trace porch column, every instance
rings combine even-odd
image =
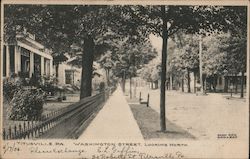
[[[41,76],[45,75],[44,74],[44,58],[45,57],[41,56]]]
[[[29,76],[32,77],[32,75],[34,72],[34,53],[32,52],[30,52],[30,67]]]
[[[54,72],[53,71],[53,59],[50,59],[49,62],[49,69],[50,73],[49,71],[50,75],[51,76],[52,76]]]
[[[15,48],[15,53],[14,51],[15,56],[14,60],[15,58],[15,72],[17,75],[19,71],[20,73],[21,69],[21,54],[20,47],[18,46],[14,46]]]
[[[10,77],[10,58],[9,45],[6,45],[6,77]]]

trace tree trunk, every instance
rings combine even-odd
[[[196,93],[196,73],[194,71],[194,93]]]
[[[166,6],[161,6],[161,10],[163,23],[162,30],[162,41],[163,39],[162,47],[162,59],[161,66],[162,70],[161,77],[161,82],[160,99],[160,123],[161,131],[166,131],[166,124],[165,107],[165,91],[166,73],[166,69],[167,51],[167,46],[168,36],[167,23],[165,15],[166,14],[165,7]]]
[[[90,96],[91,96],[92,88],[92,78],[93,68],[94,50],[94,43],[93,38],[89,36],[84,39],[84,52],[82,55],[82,69],[81,82],[80,99]]]
[[[190,73],[189,69],[187,69],[188,81],[188,93],[191,93],[190,78]]]
[[[235,94],[239,93],[238,92],[238,78],[236,73],[235,75]]]
[[[203,91],[205,93],[206,93],[207,85],[206,87],[207,81],[206,74],[202,83]]]
[[[225,84],[224,85],[224,92],[227,93],[228,91],[228,77],[226,75],[224,78],[225,83],[224,81]]]
[[[111,85],[110,84],[109,77],[109,69],[105,69],[106,73],[107,82],[107,86]]]
[[[213,91],[216,92],[217,82],[217,76],[214,75],[213,78],[213,83],[212,81],[213,85],[212,83],[213,87]]]
[[[59,74],[59,64],[58,62],[55,66],[56,76],[56,84],[58,84],[59,80],[58,78]]]
[[[125,94],[125,90],[126,80],[127,79],[123,78],[122,83],[122,89]]]
[[[184,78],[182,76],[181,84],[182,92],[184,92]]]
[[[138,80],[134,79],[134,93],[133,97],[136,98],[136,95],[137,91],[136,93],[137,87],[137,81]]]
[[[207,79],[206,75],[205,75],[202,81],[202,86],[205,93],[205,89],[207,89],[206,83],[207,85]],[[207,90],[210,90],[210,84],[208,79],[208,85],[209,89]]]
[[[124,70],[122,81],[122,90],[125,94],[125,89],[126,79],[126,75]]]
[[[131,100],[132,98],[132,77],[130,75],[130,82],[129,80],[130,86],[129,90],[130,98]]]
[[[169,79],[170,83],[169,81],[170,86],[169,87],[170,89],[168,90],[173,90],[173,78],[171,73]]]
[[[242,70],[241,74],[242,72],[241,79],[241,93],[240,97],[243,98],[244,96],[244,72]]]

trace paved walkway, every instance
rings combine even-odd
[[[139,128],[136,122],[128,104],[122,92],[120,87],[117,88],[117,89],[110,98],[104,106],[100,111],[95,118],[84,132],[79,138],[80,140],[83,139],[112,139],[139,140],[143,139],[143,137]]]

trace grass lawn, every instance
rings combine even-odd
[[[79,94],[66,94],[67,98],[67,100],[61,102],[53,101],[49,101],[44,104],[43,108],[43,112],[42,114],[44,115],[49,113],[63,108],[68,106],[73,103],[77,102],[79,99]],[[5,130],[9,129],[10,125],[11,127],[15,127],[13,126],[16,125],[22,124],[25,122],[23,121],[9,120],[7,116],[7,109],[8,105],[9,104],[5,103],[3,105],[3,128],[7,129]]]
[[[200,140],[217,140],[217,134],[227,132],[233,134],[237,134],[239,140],[247,140],[248,134],[245,128],[248,126],[248,122],[249,117],[248,112],[249,112],[247,103],[245,98],[241,98],[234,94],[231,99],[230,94],[226,93],[207,93],[207,95],[196,94],[192,93],[185,93],[177,91],[166,91],[166,109],[167,125],[166,123],[167,130],[171,130],[171,123],[168,125],[168,121],[172,122],[180,127]],[[136,112],[136,119],[139,120],[138,116],[142,118],[145,117],[147,121],[150,116],[148,113],[155,111],[159,114],[155,119],[151,113],[152,119],[150,120],[154,120],[158,130],[160,129],[159,123],[160,105],[160,90],[151,90],[146,88],[142,88],[137,90],[137,99],[139,95],[140,91],[145,102],[148,92],[150,95],[149,105],[152,110],[146,113],[146,108],[140,106],[138,101],[137,102],[129,101],[130,105],[135,104],[130,107],[135,115]],[[142,124],[146,125],[145,121],[142,119]],[[143,110],[137,110],[141,108]]]
[[[175,139],[184,139],[182,138],[189,139],[195,139],[195,137],[180,127],[166,119],[167,131],[165,132],[161,132],[160,129],[160,116],[158,112],[151,108],[146,106],[145,104],[139,104],[138,99],[128,99],[127,97],[128,103],[131,109],[135,119],[136,120],[139,127],[144,138],[145,139],[158,139],[162,138]],[[138,104],[135,103],[137,100]]]

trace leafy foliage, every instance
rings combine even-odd
[[[160,78],[161,69],[160,68],[160,62],[159,58],[157,58],[153,60],[148,64],[146,65],[140,70],[139,71],[141,77],[148,82],[154,82],[159,80]]]
[[[9,102],[13,99],[15,92],[16,92],[20,89],[21,89],[22,84],[20,80],[16,80],[11,78],[12,79],[7,79],[3,80],[3,96],[5,101]]]
[[[10,103],[10,105],[7,109],[7,115],[9,119],[14,120],[30,120],[41,116],[43,109],[44,99],[44,95],[42,90],[40,89],[31,90],[29,89],[18,89],[14,94],[14,96]]]
[[[221,50],[222,40],[230,38],[229,35],[225,34],[214,34],[214,35],[206,37],[203,40],[203,51],[202,55],[203,67],[203,74],[206,74],[207,77],[215,75],[224,75],[226,70],[226,63],[227,55],[228,53]]]
[[[116,61],[115,66],[113,69],[114,74],[118,77],[123,77],[124,74],[123,74],[125,70],[126,77],[127,76],[135,77],[137,73],[137,70],[141,69],[144,65],[148,63],[157,56],[157,52],[150,43],[149,41],[142,41],[138,44],[133,43],[128,40],[120,44],[121,45],[119,49],[116,53],[116,56],[113,56],[117,58],[118,59],[113,59]]]
[[[47,95],[53,95],[51,96],[55,95],[59,90],[60,92],[60,90],[56,84],[57,84],[57,79],[53,76],[49,76],[47,77],[42,77],[44,78],[43,81],[43,83],[38,87],[41,88],[46,94]]]

